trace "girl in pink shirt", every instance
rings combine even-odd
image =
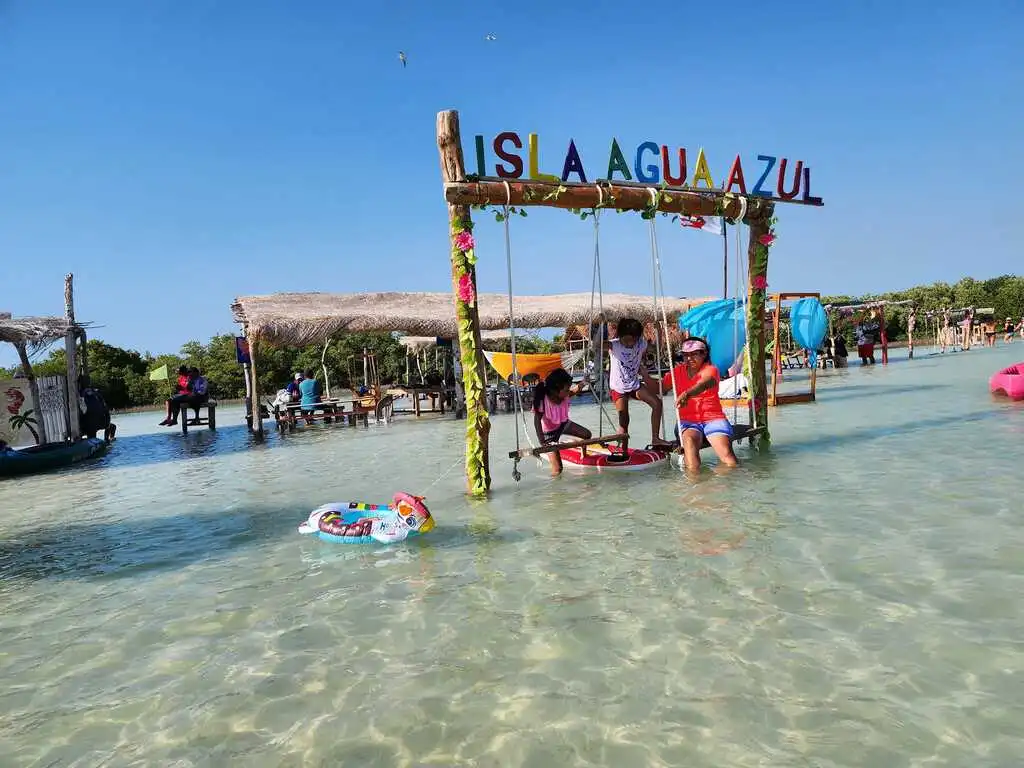
[[[562,368],[557,368],[549,374],[545,380],[534,389],[534,424],[539,441],[543,445],[557,443],[563,434],[582,439],[589,439],[593,435],[589,430],[569,419],[570,397],[578,392],[573,385],[571,375]],[[559,475],[562,470],[562,463],[558,450],[547,454],[553,475]]]

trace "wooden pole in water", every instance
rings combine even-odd
[[[25,343],[15,343],[24,374],[29,384],[32,407],[37,427],[37,444],[43,444],[47,442],[46,428],[41,409],[41,398],[38,383],[27,352],[27,347]]]
[[[770,434],[768,428],[768,395],[767,391],[764,316],[767,284],[768,246],[761,243],[761,237],[770,234],[773,223],[774,206],[770,204],[753,216],[748,216],[746,220],[749,226],[748,254],[747,319],[747,336],[749,341],[750,371],[749,391],[756,426],[764,430],[756,439],[758,450],[766,450],[770,445]]]
[[[73,442],[77,441],[81,436],[79,404],[77,353],[77,332],[75,326],[75,319],[73,299],[73,274],[69,273],[65,277],[65,315],[67,327],[65,335],[65,344],[67,367],[67,378],[66,387],[67,393],[68,433],[68,439]]]
[[[258,442],[264,440],[264,431],[262,415],[262,410],[259,397],[259,391],[257,371],[257,346],[256,339],[249,337],[247,332],[247,336],[249,343],[249,351],[250,363],[249,368],[251,379],[252,415],[253,425],[252,432]]]
[[[458,111],[449,110],[438,113],[436,125],[438,149],[449,219],[451,272],[458,332],[458,345],[466,403],[467,428],[466,437],[466,465],[468,489],[471,495],[482,496],[488,494],[491,481],[489,466],[489,444],[490,420],[487,412],[484,381],[486,365],[482,350],[482,342],[478,308],[476,303],[477,287],[474,250],[470,246],[473,226],[469,206],[474,200],[458,200],[458,191],[451,185],[468,187],[462,150]],[[498,184],[502,191],[501,203],[506,201],[504,185]]]

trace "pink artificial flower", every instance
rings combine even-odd
[[[469,231],[464,231],[457,234],[455,240],[455,247],[460,251],[464,253],[475,248],[475,241],[473,236]]]
[[[17,415],[20,411],[20,409],[25,400],[24,396],[20,390],[12,387],[7,390],[6,394],[10,401],[7,406],[7,411],[13,415]]]
[[[756,275],[752,277],[751,282],[752,287],[756,290],[765,290],[768,284],[766,276],[762,275]]]
[[[475,298],[475,294],[471,276],[467,273],[459,278],[457,289],[457,295],[460,300],[467,304],[472,304]]]
[[[761,235],[758,239],[759,243],[767,247],[772,245],[775,239],[775,235],[772,233],[768,233]]]

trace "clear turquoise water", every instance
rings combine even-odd
[[[403,419],[386,428],[312,430],[252,447],[236,412],[221,413],[222,430],[182,435],[156,427],[153,413],[120,418],[120,438],[110,456],[90,468],[0,483],[0,766],[193,765],[302,766],[1017,766],[1024,752],[1024,527],[1024,405],[993,401],[986,389],[989,373],[1024,356],[1022,345],[936,357],[824,374],[818,403],[773,410],[775,447],[769,459],[746,461],[738,471],[689,479],[668,467],[650,473],[552,479],[530,462],[518,487],[502,454],[514,441],[510,417],[495,418],[493,500],[475,504],[462,496],[462,423]],[[384,500],[400,489],[427,494],[439,528],[421,540],[389,548],[345,547],[296,534],[309,509],[328,500]],[[574,410],[579,421],[596,422],[594,407]]]

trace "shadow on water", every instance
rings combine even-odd
[[[508,543],[531,537],[532,531],[440,525],[429,535],[389,547],[378,545],[340,545],[297,534],[297,526],[309,514],[307,509],[284,509],[279,506],[252,506],[242,509],[196,511],[147,520],[143,522],[127,520],[100,521],[50,526],[27,531],[13,538],[0,541],[0,580],[27,579],[67,579],[97,581],[144,576],[148,573],[178,569],[200,561],[225,556],[232,552],[288,539],[324,548],[323,556],[330,558],[337,549],[352,552],[403,548],[414,554],[417,549],[446,549],[475,546],[483,542]]]
[[[943,384],[923,384],[910,386],[883,386],[885,385],[824,388],[817,391],[817,400],[830,400],[833,393],[840,394],[835,400],[845,400],[859,398],[871,398],[912,393],[919,393],[931,390],[948,389],[951,385]]]
[[[850,430],[842,433],[822,434],[790,443],[772,443],[772,454],[782,454],[811,452],[824,448],[836,447],[855,441],[860,442],[886,438],[898,435],[910,434],[922,430],[945,427],[954,421],[958,424],[980,422],[1004,418],[1004,414],[999,410],[987,410],[959,415],[953,417],[947,416],[924,419],[899,424],[871,425]],[[759,461],[771,459],[754,454],[754,460]]]
[[[196,429],[183,436],[177,429],[169,432],[119,436],[113,443],[110,450],[101,460],[85,463],[76,468],[81,471],[92,471],[113,467],[134,467],[206,457],[214,455],[221,456],[245,451],[260,446],[248,430],[245,424],[221,427],[215,431]]]

